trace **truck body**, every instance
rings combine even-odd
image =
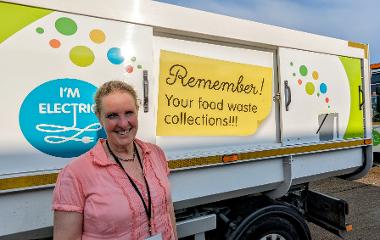
[[[2,100],[0,106],[2,110],[0,146],[0,237],[11,239],[27,239],[50,235],[52,223],[51,196],[58,172],[71,160],[89,150],[104,133],[93,111],[93,95],[100,84],[113,79],[123,80],[134,86],[137,91],[140,105],[138,138],[159,145],[165,152],[171,172],[170,178],[173,202],[176,210],[178,235],[182,237],[193,235],[197,238],[240,239],[275,235],[290,239],[308,239],[310,235],[304,220],[312,221],[337,234],[342,234],[348,230],[344,218],[348,211],[347,203],[308,190],[306,183],[333,176],[340,176],[351,179],[360,178],[366,174],[372,165],[372,136],[368,49],[367,45],[263,24],[152,1],[113,0],[107,1],[18,0],[14,1],[0,1],[0,55]]]

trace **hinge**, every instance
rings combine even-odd
[[[279,102],[280,100],[280,96],[281,98],[280,92],[277,92],[273,97],[273,101],[276,102],[276,101]]]

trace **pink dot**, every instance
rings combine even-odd
[[[301,85],[302,85],[302,80],[300,79],[298,79],[298,84]]]
[[[327,96],[325,99],[326,104],[327,103],[329,103],[329,98]]]
[[[49,45],[53,48],[59,48],[61,45],[60,41],[56,39],[53,39],[49,41]]]
[[[126,67],[126,71],[129,73],[132,73],[133,71],[133,66],[129,65]]]

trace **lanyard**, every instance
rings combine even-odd
[[[131,184],[137,193],[141,200],[148,218],[149,230],[150,236],[151,234],[151,217],[152,213],[151,208],[151,198],[149,186],[147,182],[146,178],[143,172],[143,177],[147,188],[148,200],[148,206],[147,206],[141,193],[136,184],[133,180],[128,174],[121,163],[118,157],[114,154],[110,148],[108,141],[106,139],[106,144],[109,151],[113,157],[120,167],[124,172],[128,178]],[[133,140],[134,150],[135,152],[142,170],[143,171],[143,168],[142,162],[138,151],[136,145],[136,144]]]

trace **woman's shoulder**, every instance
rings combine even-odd
[[[159,169],[162,169],[166,176],[167,175],[169,174],[169,171],[167,159],[163,150],[157,145],[152,143],[146,142],[140,141],[142,140],[137,140],[137,143],[142,147],[144,152],[148,153],[150,157],[149,158],[153,165],[159,167]]]
[[[164,154],[163,150],[157,145],[153,143],[144,141],[139,139],[136,139],[137,144],[141,147],[144,152],[152,152],[160,154]]]
[[[87,172],[92,168],[94,167],[94,158],[96,154],[97,148],[99,148],[99,144],[101,144],[99,141],[95,146],[88,151],[75,158],[72,159],[64,168],[64,170],[73,172],[74,173],[80,172],[81,173],[84,169]]]

